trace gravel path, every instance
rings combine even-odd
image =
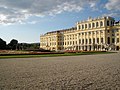
[[[120,52],[118,52],[118,53],[98,55],[91,55],[73,56],[53,57],[44,57],[36,58],[8,59],[0,59],[0,90],[120,90]]]

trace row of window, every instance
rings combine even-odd
[[[92,41],[94,45],[96,40],[97,44],[99,44],[103,43],[103,38],[100,38],[101,40],[101,43],[99,39],[99,38],[95,38],[97,39],[94,38],[92,39],[81,39],[83,40],[79,39],[79,44],[85,44],[92,44]],[[89,40],[89,43],[88,42],[88,40]]]
[[[101,43],[99,39],[100,38],[95,39],[94,37],[93,39],[89,39],[89,43],[88,43],[88,39],[79,39],[79,44],[88,44],[92,44],[92,40],[94,45],[95,44],[95,40],[97,40],[97,42],[98,44],[103,43],[103,38],[101,38]],[[63,43],[65,42],[59,42],[61,43],[57,45],[76,45],[77,43],[77,41],[69,41],[67,42]]]
[[[56,42],[50,42],[52,43],[47,44],[49,43],[41,43],[41,46],[47,46],[56,45]]]
[[[103,21],[98,22],[94,23],[95,22],[92,23],[80,25],[78,26],[78,30],[90,28],[101,27],[105,26],[103,25]],[[112,21],[108,20],[107,22],[107,26],[113,26],[114,25],[114,21]]]
[[[107,26],[113,26],[114,25],[114,21],[109,21],[108,19],[107,24]]]
[[[96,22],[96,25],[95,23],[91,23],[87,24],[79,25],[78,29],[82,30],[81,29],[93,28],[98,27],[102,27],[103,26],[103,22],[101,20],[99,25],[99,22]]]
[[[92,44],[93,41],[93,44],[95,44],[95,41],[97,42],[97,44],[100,44],[103,43],[103,38],[97,38],[95,39],[94,37],[93,39],[79,39],[79,44]],[[77,41],[68,41],[68,42],[58,42],[58,45],[76,45],[77,44]],[[107,38],[107,44],[110,44],[111,43],[111,41],[110,41],[110,37]],[[48,47],[50,45],[51,46],[51,45],[56,45],[56,42],[53,42],[53,43],[49,43]],[[115,38],[112,38],[112,43],[115,43]],[[116,39],[116,43],[119,43],[119,38]],[[46,45],[46,43],[41,43],[41,46],[43,46]],[[89,43],[88,43],[88,40],[89,40]],[[100,40],[100,39],[102,39]],[[101,42],[100,42],[101,41]]]
[[[103,31],[98,32],[100,31],[94,31],[92,32],[91,32],[79,33],[79,37],[81,35],[86,35],[90,34],[89,35],[93,34],[94,36],[95,32],[97,34],[101,33],[99,34],[103,34]],[[89,34],[87,34],[87,33],[88,33]]]
[[[103,43],[103,38],[101,38],[99,39],[99,38],[96,38],[96,39],[94,38],[93,39],[89,39],[89,43],[88,43],[88,39],[79,39],[79,44],[92,44],[92,40],[93,40],[93,44],[95,44],[95,40],[97,42],[97,44],[100,44]],[[65,42],[65,43],[64,42],[59,42],[58,45],[64,45],[65,44],[65,45],[71,45],[71,44],[74,45],[77,44],[77,41],[69,41],[69,42]],[[112,43],[115,43],[115,38],[112,38]],[[110,44],[110,37],[108,37],[108,44]],[[116,39],[116,43],[119,43],[119,38]],[[100,39],[102,39],[100,40]],[[101,42],[100,42],[101,41]]]
[[[107,44],[110,44],[111,42],[110,37],[108,37],[107,40]],[[115,43],[115,38],[112,38],[112,43]],[[119,38],[117,38],[116,41],[116,43],[119,43]]]
[[[73,35],[68,35],[64,37],[62,37],[66,40],[67,38],[67,40],[71,39],[69,40],[73,39],[77,39],[77,34]],[[90,35],[93,34],[94,36],[95,32],[97,34],[99,34],[99,31],[95,31],[91,32],[88,32],[80,33],[78,34],[80,38],[81,35],[87,35],[87,33]],[[100,34],[104,33],[102,32],[104,31],[100,31]]]
[[[58,36],[58,41],[59,40],[61,40],[66,39],[64,40],[69,39],[67,40],[72,39],[77,39],[77,34],[72,34],[70,35],[62,36]],[[96,34],[94,33],[99,34],[99,31],[94,31],[92,32],[88,32],[80,33],[79,32],[79,37],[82,33],[82,35],[87,35],[87,33],[90,35],[91,34]],[[41,41],[47,41],[45,40],[52,41],[56,41],[56,39],[57,37],[49,37],[48,39],[44,38],[41,38]],[[103,33],[102,29],[100,32],[101,33]]]
[[[40,38],[42,42],[43,41],[47,41],[45,40],[51,41],[55,41],[56,40],[56,36],[47,38],[46,37],[44,38]]]

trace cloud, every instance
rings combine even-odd
[[[108,0],[108,1],[105,5],[104,7],[110,12],[103,14],[103,16],[107,16],[116,17],[120,17],[120,0]]]
[[[105,8],[109,10],[111,10],[120,11],[120,0],[108,0],[108,3],[106,3]]]
[[[114,17],[119,17],[120,15],[120,13],[114,12],[109,13],[103,14],[103,16],[107,16]]]
[[[98,0],[0,0],[0,24],[9,24],[7,25],[14,23],[19,23],[21,24],[30,17],[32,16],[41,17],[48,15],[54,15],[59,14],[63,12],[73,12],[71,11],[79,12],[84,9],[85,6],[90,6],[91,8],[95,7],[95,5]]]

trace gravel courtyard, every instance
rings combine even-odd
[[[110,54],[90,55],[72,56],[52,57],[28,58],[10,59],[0,59],[0,90],[120,90],[120,52],[117,53]]]

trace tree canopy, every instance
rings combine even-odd
[[[6,42],[0,38],[0,49],[2,50],[6,49]]]
[[[0,38],[0,50],[34,50],[39,49],[40,43],[18,43],[18,40],[14,39],[11,40],[10,43],[6,44],[6,40],[5,42],[4,40]]]
[[[8,45],[8,47],[12,49],[13,50],[15,50],[17,48],[18,42],[17,40],[13,39],[12,39]]]

